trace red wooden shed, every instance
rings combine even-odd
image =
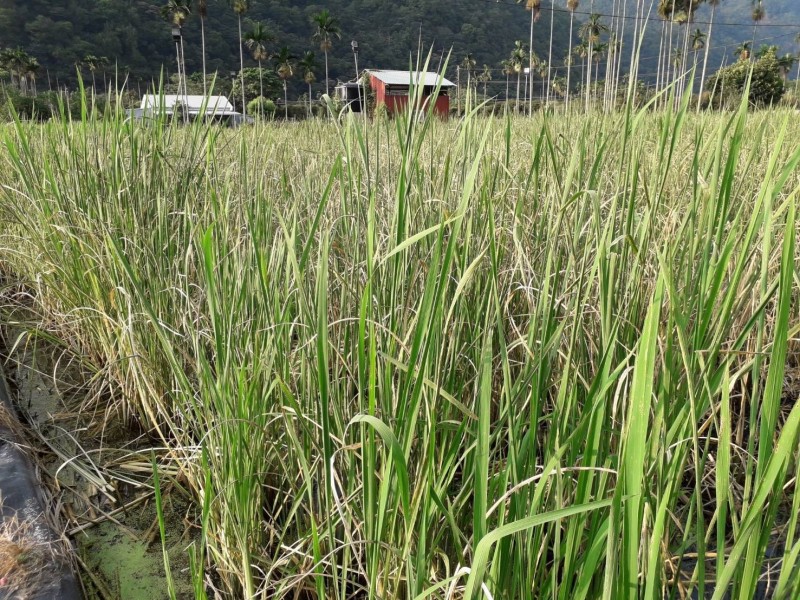
[[[445,119],[449,114],[449,94],[451,89],[455,88],[455,84],[433,72],[419,72],[384,70],[369,70],[370,84],[375,93],[377,106],[384,104],[390,114],[399,113],[408,105],[411,85],[422,86],[422,107],[428,107],[430,103],[434,101],[434,112]],[[438,86],[438,96],[432,98]]]

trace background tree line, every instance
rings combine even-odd
[[[106,0],[97,3],[78,0],[6,0],[0,8],[0,48],[19,48],[38,59],[47,87],[75,86],[77,64],[89,80],[91,71],[84,60],[87,56],[106,57],[107,64],[95,65],[93,72],[100,82],[104,71],[109,79],[117,66],[134,84],[146,85],[158,79],[162,66],[170,73],[176,70],[175,49],[168,24],[162,12],[166,0]],[[331,81],[356,77],[349,40],[358,39],[362,68],[407,68],[409,60],[416,57],[420,39],[425,50],[433,47],[437,63],[452,48],[455,57],[471,52],[485,63],[496,65],[506,53],[501,40],[526,37],[527,24],[515,6],[482,2],[444,3],[428,0],[393,3],[380,0],[345,0],[327,5],[340,28],[341,38],[332,39],[328,56]],[[313,19],[327,6],[316,0],[251,0],[245,3],[222,0],[194,1],[182,27],[187,74],[203,72],[203,39],[205,43],[206,71],[228,78],[241,67],[239,21],[243,35],[260,22],[271,37],[265,44],[268,54],[275,55],[285,46],[298,61],[309,51],[315,52],[322,68],[324,60]],[[566,47],[568,20],[565,15],[557,15],[555,25],[557,46],[561,54]],[[302,75],[288,80],[290,97],[308,91]],[[258,67],[258,62],[247,48],[242,49],[245,67]],[[314,91],[324,90],[324,77],[320,69]],[[539,51],[546,52],[547,40],[541,39],[534,44]],[[268,69],[276,73],[274,62]]]
[[[601,97],[603,106],[611,108],[627,85],[633,40],[646,22],[648,32],[635,75],[657,92],[676,81],[686,87],[685,72],[697,68],[694,91],[704,90],[707,83],[720,84],[714,53],[725,47],[721,63],[729,66],[769,47],[782,83],[767,87],[782,94],[797,57],[775,44],[756,44],[777,37],[783,45],[797,43],[791,30],[782,29],[778,36],[765,36],[758,28],[771,23],[766,3],[786,21],[800,11],[785,0],[659,0],[647,19],[648,2],[637,0],[567,0],[550,3],[541,0],[506,0],[470,11],[467,3],[435,3],[430,0],[417,0],[401,5],[373,0],[354,0],[338,3],[335,14],[313,2],[282,2],[275,0],[109,0],[87,6],[74,0],[11,0],[0,10],[0,14],[0,74],[24,97],[43,89],[74,85],[79,70],[96,91],[111,88],[112,78],[124,77],[141,93],[166,70],[168,91],[205,93],[216,75],[218,92],[229,94],[240,109],[255,99],[308,100],[330,90],[336,79],[351,79],[355,74],[349,39],[359,39],[361,67],[405,68],[420,48],[435,48],[434,61],[442,60],[450,46],[454,49],[447,75],[465,88],[482,89],[483,94],[515,99],[518,110],[522,99],[532,111],[534,100],[579,98],[587,105]],[[752,21],[753,29],[737,26],[738,43],[734,48],[722,17]],[[517,40],[489,35],[494,27],[519,34]],[[180,45],[173,44],[171,25],[181,28]]]

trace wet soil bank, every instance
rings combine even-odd
[[[11,393],[3,371],[0,367],[0,599],[61,600],[80,600],[83,596],[73,572],[69,546],[58,533],[56,520],[50,518],[51,501],[38,478],[34,465],[22,443],[21,428],[16,416]]]
[[[64,531],[60,547],[73,553],[72,560],[64,561],[71,576],[70,562],[76,567],[80,578],[71,580],[77,595],[61,596],[50,593],[40,596],[3,596],[0,578],[0,599],[71,600],[136,600],[169,598],[164,555],[166,550],[176,598],[182,600],[194,598],[186,550],[194,534],[192,504],[188,495],[167,473],[161,476],[167,542],[162,545],[152,485],[151,442],[133,427],[127,427],[103,414],[83,410],[85,401],[79,375],[64,362],[56,350],[29,338],[25,333],[6,328],[3,337],[11,400],[22,424],[17,422],[19,433],[36,452],[36,465],[50,493],[49,502],[45,504],[62,524],[56,531]],[[4,497],[2,456],[0,450],[0,490]],[[0,545],[0,577],[2,572],[3,554]]]

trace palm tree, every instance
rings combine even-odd
[[[472,82],[472,74],[477,64],[477,62],[471,53],[467,53],[460,64],[460,68],[465,70],[467,74],[467,97],[469,98]]]
[[[609,30],[608,26],[603,23],[601,15],[596,13],[592,13],[586,22],[585,21],[579,30],[579,35],[587,44],[587,60],[586,99],[586,110],[589,111],[589,98],[591,83],[591,66],[589,62],[594,58],[595,53],[593,50],[593,45],[599,43],[602,34]]]
[[[541,0],[517,0],[517,4],[525,1],[525,9],[531,12],[530,27],[529,54],[528,66],[530,78],[532,82],[532,78],[534,69],[534,60],[533,37],[534,25],[539,19],[541,7]],[[529,98],[529,114],[532,115],[533,97],[532,88]]]
[[[735,51],[741,61],[746,61],[750,59],[752,46],[751,42],[743,42],[737,46]]]
[[[755,44],[757,28],[759,23],[763,20],[766,15],[762,0],[753,0],[753,7],[751,17],[754,23],[752,43],[754,47]]]
[[[332,48],[334,39],[341,39],[341,30],[336,19],[332,17],[327,9],[324,9],[312,17],[312,23],[317,27],[312,39],[317,42],[325,57],[325,73],[326,95],[329,95],[329,80],[328,53]]]
[[[316,79],[315,70],[317,66],[315,59],[315,53],[311,51],[306,51],[302,59],[298,62],[298,66],[302,69],[303,74],[303,78],[308,87],[308,113],[311,114],[312,85]]]
[[[21,48],[6,48],[0,52],[0,67],[6,70],[11,77],[11,85],[15,84],[15,77],[17,87],[21,93],[27,95],[28,91],[28,81],[32,84],[30,92],[36,95],[36,77],[41,67],[38,60],[26,52]]]
[[[683,53],[680,47],[675,46],[672,50],[671,55],[671,61],[672,65],[676,73],[682,68],[683,60]]]
[[[537,58],[536,63],[537,73],[542,80],[541,101],[544,103],[546,99],[546,83],[549,76],[549,72],[550,68],[548,62]]]
[[[571,71],[572,71],[574,63],[572,54],[566,54],[562,60],[562,64],[565,66],[566,75],[562,77],[563,81],[561,85],[565,92],[561,95],[565,102],[565,109],[568,105],[568,98],[570,94],[570,90],[567,85],[567,81],[569,80]]]
[[[528,53],[523,41],[517,40],[510,56],[510,61],[513,72],[517,75],[517,80],[516,99],[515,110],[519,113],[520,88],[521,76],[524,70],[524,63],[526,58],[528,58]]]
[[[33,95],[37,95],[36,80],[37,75],[40,68],[40,64],[36,58],[29,55],[23,66],[23,75],[26,80],[30,81]]]
[[[505,59],[500,62],[501,67],[502,71],[506,78],[506,89],[505,98],[507,102],[509,95],[510,76],[515,73],[514,68],[513,61],[510,59]]]
[[[569,63],[567,67],[567,76],[566,89],[565,104],[567,108],[569,107],[571,74],[572,70],[572,62],[571,58],[573,53],[573,36],[574,14],[578,7],[580,0],[567,0],[567,7],[570,12],[570,23],[568,45],[568,57]]]
[[[246,95],[244,77],[243,47],[242,24],[242,17],[249,9],[249,0],[229,0],[229,3],[234,12],[237,16],[238,22],[239,46],[240,54],[240,71],[242,94],[242,114],[246,117]]]
[[[22,94],[27,94],[28,89],[27,87],[28,79],[33,75],[33,81],[35,85],[35,74],[39,67],[38,61],[20,48],[12,49],[8,48],[0,51],[0,67],[4,68],[10,75],[12,85],[15,85],[15,77],[16,79],[16,85]]]
[[[565,87],[566,83],[566,78],[557,76],[552,79],[552,87],[554,95],[558,96],[563,98],[567,92]]]
[[[0,49],[0,69],[7,71],[10,77],[12,86],[16,85],[15,79],[16,75],[15,62],[14,50],[9,48]]]
[[[791,53],[787,53],[777,59],[778,64],[785,86],[788,81],[788,77],[794,65],[798,60],[798,57]]]
[[[207,82],[206,53],[206,49],[204,25],[208,12],[207,0],[198,0],[198,4],[197,11],[200,18],[201,26],[201,48],[202,58],[203,80],[203,90],[204,96],[207,96]]]
[[[162,6],[161,13],[164,18],[180,30],[191,13],[191,0],[168,0],[166,5]],[[184,94],[186,76],[183,43],[183,38],[181,34],[179,41],[176,41],[176,47],[178,67],[178,92],[180,95],[181,77],[184,81]]]
[[[721,1],[722,0],[706,0],[706,3],[711,6],[711,13],[705,43],[705,49],[702,72],[700,86],[700,92],[702,95],[705,85],[706,77],[712,31],[716,10]],[[700,104],[698,101],[697,110],[699,114]]]
[[[244,34],[244,44],[251,53],[254,60],[257,61],[259,69],[260,91],[260,97],[264,98],[262,62],[269,59],[268,44],[274,41],[274,36],[266,29],[262,23],[258,22],[254,26],[252,30]]]
[[[12,52],[10,48],[4,48],[0,50],[0,70],[6,71],[10,77],[12,86],[14,85],[14,80],[15,74],[12,68],[13,61]]]
[[[30,57],[23,49],[18,48],[12,51],[11,72],[16,73],[18,89],[22,95],[27,95],[27,79],[25,70],[25,66]]]
[[[293,61],[295,57],[292,55],[288,47],[283,46],[275,56],[276,64],[276,70],[279,78],[282,80],[284,93],[285,117],[288,121],[288,101],[287,82],[294,74],[294,68]]]
[[[581,85],[585,85],[585,67],[587,63],[588,65],[588,60],[584,61],[589,55],[589,47],[587,41],[583,41],[579,44],[573,47],[573,54],[578,56],[582,60],[580,61],[581,67],[581,78],[580,76]]]
[[[167,0],[167,2],[161,9],[161,15],[173,24],[181,28],[191,13],[191,0]]]
[[[101,62],[100,58],[94,55],[86,55],[82,61],[82,65],[86,67],[90,72],[92,79],[92,87],[96,94],[96,87],[95,74],[96,70],[100,67]]]
[[[605,55],[609,48],[609,46],[606,42],[602,44],[597,44],[593,49],[593,54],[592,59],[594,60],[596,73],[595,74],[595,85],[599,87],[599,65],[602,58]]]
[[[168,0],[166,4],[161,9],[161,14],[163,18],[180,29],[191,14],[191,0]]]
[[[706,34],[698,28],[690,35],[690,42],[691,48],[694,54],[693,65],[693,69],[695,73],[698,65],[698,57],[699,51],[704,49],[706,45]],[[693,78],[691,93],[694,94],[694,85],[695,81]],[[699,92],[702,93],[702,87]]]
[[[482,72],[479,76],[479,81],[483,83],[483,89],[484,103],[487,98],[487,86],[488,82],[492,81],[492,70],[488,64],[483,64]]]
[[[694,65],[696,66],[698,62],[698,52],[706,47],[706,41],[707,37],[705,33],[698,28],[693,33],[691,37],[691,47],[695,54],[694,59]]]

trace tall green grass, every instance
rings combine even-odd
[[[196,495],[201,534],[191,551],[198,597],[204,597],[203,574],[233,598],[679,598],[693,589],[716,598],[752,599],[760,574],[770,568],[778,599],[800,594],[797,476],[800,421],[799,389],[786,385],[797,366],[796,195],[800,191],[798,125],[788,112],[691,115],[684,104],[677,111],[484,119],[473,116],[445,123],[406,117],[366,125],[356,118],[228,131],[205,127],[137,126],[116,113],[45,125],[11,124],[3,133],[6,151],[0,157],[1,267],[29,291],[38,317],[28,325],[57,336],[94,371],[92,405],[111,419],[136,419],[164,442]]]

